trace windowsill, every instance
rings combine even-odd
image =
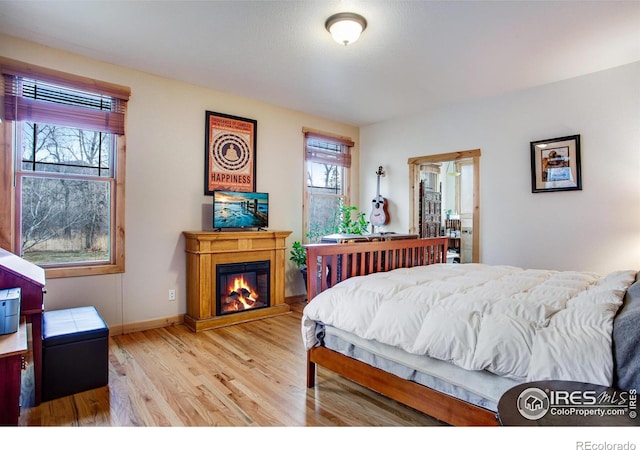
[[[47,279],[87,276],[104,275],[109,274],[124,273],[124,264],[115,264],[111,265],[92,265],[68,267],[54,267],[48,268],[44,267],[45,271],[45,275]]]

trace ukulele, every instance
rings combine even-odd
[[[387,224],[389,221],[389,215],[387,209],[387,200],[380,195],[380,176],[384,175],[383,167],[379,166],[377,173],[376,171],[377,179],[377,192],[376,196],[372,201],[372,210],[370,216],[370,221],[372,225],[376,227]]]

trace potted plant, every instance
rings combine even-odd
[[[290,259],[300,270],[302,274],[306,288],[307,282],[307,270],[306,249],[302,245],[300,241],[295,241],[292,245],[292,249],[290,252]]]
[[[344,205],[341,200],[339,214],[339,221],[337,229],[337,232],[341,234],[348,234],[363,235],[368,233],[368,228],[369,222],[363,212],[357,212],[357,206]]]

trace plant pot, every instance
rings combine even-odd
[[[304,282],[305,289],[305,293],[307,293],[307,268],[306,266],[299,269],[302,275]],[[305,298],[305,302],[308,302],[308,298]]]
[[[303,277],[305,287],[305,291],[307,288],[307,267],[303,267],[299,269]]]

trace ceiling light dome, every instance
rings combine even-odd
[[[346,46],[358,40],[361,34],[367,26],[367,22],[365,18],[358,14],[345,12],[346,13],[338,13],[329,17],[325,23],[325,27],[336,41],[337,42]]]

